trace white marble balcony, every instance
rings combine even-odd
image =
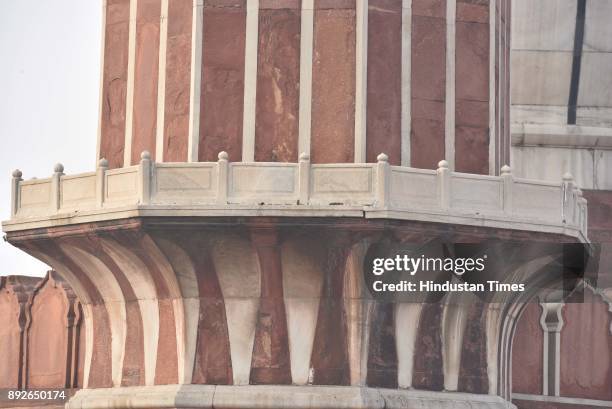
[[[436,171],[389,165],[386,154],[379,155],[377,163],[311,164],[307,155],[302,155],[298,163],[229,163],[226,152],[220,152],[218,162],[180,163],[154,163],[145,151],[139,165],[110,170],[103,158],[95,172],[65,176],[62,165],[57,164],[52,178],[24,180],[20,171],[15,171],[12,180],[12,217],[2,225],[5,232],[137,217],[277,216],[282,217],[361,217],[375,219],[391,219],[478,226],[569,235],[581,241],[587,241],[587,210],[586,201],[570,175],[566,174],[556,183],[514,178],[508,166],[502,168],[501,177],[450,172],[446,161],[441,161]]]

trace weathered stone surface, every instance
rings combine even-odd
[[[538,303],[534,302],[527,305],[520,319],[519,319],[514,337],[512,364],[513,368],[521,368],[513,372],[512,384],[514,393],[541,394],[543,391],[543,331],[540,322],[542,310]]]
[[[0,367],[0,388],[14,389],[23,387],[23,352],[24,333],[26,322],[26,303],[35,286],[39,282],[39,278],[14,276],[0,278],[0,315],[4,319],[0,327],[0,359],[2,363]]]
[[[283,298],[283,275],[279,243],[276,231],[272,230],[254,228],[251,232],[252,241],[257,253],[261,272],[261,297],[255,335],[250,378],[251,384],[291,384],[290,362],[286,313]]]
[[[581,294],[573,295],[563,308],[564,327],[561,332],[560,361],[560,392],[562,396],[604,400],[608,401],[612,400],[612,336],[611,331],[612,315],[609,311],[609,300],[605,300],[588,289],[584,294],[584,299],[579,298]],[[608,269],[607,274],[612,274]]]
[[[168,2],[168,30],[167,35],[165,91],[163,160],[169,162],[181,162],[187,160],[188,137],[189,127],[190,101],[192,29],[192,18],[193,2],[189,0],[175,0]]]
[[[244,0],[233,0],[222,4],[218,1],[205,1],[202,67],[202,85],[201,89],[199,161],[216,161],[219,151],[226,151],[231,161],[240,161],[242,157],[242,141],[245,43],[246,29],[246,6]]]
[[[261,9],[259,13],[259,30],[256,105],[255,144],[255,160],[270,162],[296,162],[298,157],[299,82],[300,44],[300,9],[275,8],[273,9]]]
[[[445,103],[442,101],[432,101],[424,99],[420,100],[413,98],[412,104],[411,149],[411,166],[418,168],[426,168],[433,169],[437,168],[438,162],[445,158]]]
[[[311,157],[312,163],[338,163],[353,162],[354,154],[355,97],[355,17],[354,2],[351,7],[334,9],[321,8],[326,5],[315,2],[314,27],[312,112]]]
[[[397,377],[397,358],[395,328],[395,303],[380,303],[376,302],[373,307],[371,322],[367,368],[368,368],[367,381],[367,385],[385,388],[397,388],[398,384]]]
[[[133,124],[132,137],[131,164],[139,163],[141,152],[148,150],[155,159],[157,115],[157,102],[159,70],[159,53],[161,0],[139,0],[137,4],[134,79]]]
[[[372,0],[368,3],[369,9],[368,21],[367,96],[367,145],[366,162],[376,162],[377,155],[384,151],[389,157],[389,162],[394,165],[400,165],[401,161],[401,72],[402,58],[401,54],[402,10],[400,2],[392,0]]]
[[[420,389],[439,391],[443,389],[444,385],[444,380],[442,360],[442,341],[440,335],[441,328],[440,326],[442,311],[440,303],[434,303],[430,304],[424,304],[418,329],[415,348],[414,361],[413,386]]]
[[[107,1],[104,53],[102,80],[100,154],[100,158],[106,158],[109,162],[109,168],[123,167],[126,106],[129,23],[129,0],[111,0]]]
[[[461,354],[461,366],[460,366],[458,391],[462,392],[478,394],[487,394],[489,391],[487,368],[487,346],[486,341],[487,337],[486,330],[486,306],[481,302],[475,302],[468,310],[467,324],[464,335]]]
[[[37,286],[32,295],[29,304],[29,318],[27,330],[27,352],[25,376],[25,385],[29,388],[40,388],[69,387],[73,376],[69,373],[74,368],[71,364],[75,325],[76,298],[69,287],[54,273],[50,273]]]
[[[436,168],[439,161],[445,157],[445,124],[446,62],[446,33],[445,10],[441,19],[439,9],[445,6],[445,1],[440,2],[417,4],[413,12],[412,23],[412,51],[411,59],[412,63],[411,94],[412,101],[411,152],[411,166],[419,168]]]

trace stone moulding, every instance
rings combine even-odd
[[[226,386],[200,385],[166,385],[164,386],[108,388],[109,389],[85,389],[78,391],[66,406],[67,409],[138,408],[203,408],[229,409],[282,409],[286,408],[299,409],[395,409],[416,407],[426,409],[480,408],[517,409],[514,405],[497,396],[462,393],[419,391],[415,390],[396,390],[353,386],[349,387],[303,386]]]
[[[12,219],[3,223],[4,232],[143,216],[226,216],[359,217],[425,221],[512,229],[561,234],[587,241],[587,204],[571,175],[566,174],[559,183],[554,183],[514,178],[508,165],[503,168],[500,176],[479,175],[451,172],[446,161],[440,161],[437,171],[389,165],[386,154],[379,155],[377,163],[311,164],[308,155],[302,154],[298,163],[229,162],[225,152],[220,152],[218,162],[179,163],[153,163],[148,152],[143,152],[140,165],[109,170],[106,160],[102,159],[96,172],[67,176],[63,174],[63,166],[57,164],[52,178],[23,181],[21,171],[15,171],[12,180]]]

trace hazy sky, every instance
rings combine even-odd
[[[22,170],[24,179],[48,177],[52,174],[54,164],[60,162],[64,164],[67,174],[94,170],[99,104],[101,28],[101,0],[0,0],[0,219],[7,220],[10,214],[10,180],[12,171],[17,168]],[[19,274],[42,276],[48,267],[1,240],[0,245],[0,275]]]

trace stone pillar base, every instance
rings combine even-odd
[[[127,387],[100,389],[82,389],[66,405],[67,409],[129,408],[133,409],[170,408],[260,409],[395,409],[428,408],[435,409],[474,408],[517,409],[514,405],[498,396],[448,392],[437,392],[410,390],[398,390],[361,387],[319,386],[225,386],[203,385],[163,385],[159,386]]]

